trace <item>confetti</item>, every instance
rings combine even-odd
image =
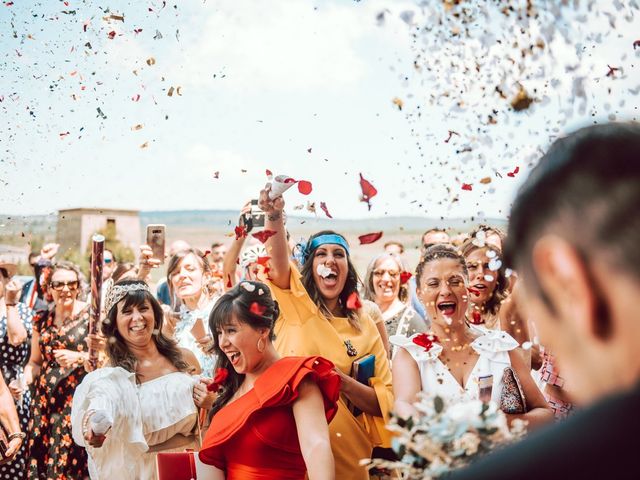
[[[229,373],[227,369],[221,367],[216,369],[214,376],[213,382],[206,386],[209,392],[215,392],[219,391],[228,378]]]
[[[491,177],[485,177],[478,181],[482,184],[488,184],[492,182],[492,181]]]
[[[362,235],[358,237],[359,239],[360,245],[370,244],[375,242],[380,239],[383,235],[383,234],[382,230],[381,232],[376,232],[363,235]]]
[[[256,288],[254,284],[247,282],[241,282],[240,286],[249,292],[253,292],[255,289]]]
[[[392,103],[399,109],[397,110],[402,110],[404,103],[400,98],[396,97],[392,100]]]
[[[256,302],[252,302],[249,309],[250,312],[257,316],[263,316],[267,309],[267,307],[260,304]]]
[[[142,124],[138,124],[131,127],[132,132],[133,131],[137,131],[142,129],[143,127],[143,125]]]
[[[235,239],[238,240],[242,238],[246,238],[247,236],[247,231],[245,226],[236,226],[234,230],[235,235]]]
[[[512,172],[508,172],[507,175],[509,177],[514,178],[517,173],[519,173],[519,166],[516,166],[514,170]]]
[[[257,239],[262,243],[265,244],[268,239],[277,234],[277,232],[272,230],[264,230],[262,231],[256,232],[252,234],[253,237]]]
[[[324,263],[319,263],[316,268],[316,272],[319,276],[323,278],[327,278],[331,273],[332,275],[332,271],[330,268],[326,267]]]
[[[299,180],[297,183],[299,193],[306,195],[310,194],[312,191],[312,186],[311,182],[303,180]]]
[[[410,279],[412,276],[412,274],[410,272],[404,271],[400,273],[400,284],[403,285],[407,284]]]
[[[368,210],[371,210],[371,204],[370,200],[378,193],[377,189],[367,180],[366,180],[360,172],[360,185],[362,194],[360,200],[363,202],[367,203]]]
[[[333,218],[331,214],[329,213],[328,208],[325,202],[320,202],[320,207],[328,218]],[[314,214],[315,212],[315,206],[314,208]]]
[[[156,61],[154,57],[151,57],[146,60],[147,65],[151,66],[154,65],[155,65]]]
[[[114,39],[116,35],[116,31],[110,31],[107,35],[109,39],[113,40]]]
[[[472,184],[463,183],[461,189],[467,191],[472,191]]]
[[[361,308],[362,304],[359,296],[357,292],[354,291],[348,296],[346,304],[346,308],[350,310],[357,310]]]
[[[422,347],[425,348],[425,352],[429,352],[435,343],[439,343],[439,339],[436,335],[424,333],[417,334],[412,340],[413,343]]]
[[[144,149],[148,147],[148,141],[144,142],[142,145],[141,144],[139,148]]]

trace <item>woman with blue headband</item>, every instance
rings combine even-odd
[[[331,231],[322,231],[311,236],[306,244],[299,249],[297,259],[301,267],[300,271],[290,259],[283,220],[284,199],[280,196],[270,198],[270,187],[261,191],[259,205],[266,214],[265,229],[276,232],[267,242],[267,250],[270,256],[270,287],[282,313],[275,326],[275,347],[281,356],[298,356],[319,355],[333,362],[341,379],[341,397],[337,415],[329,426],[337,478],[368,479],[368,471],[358,463],[364,458],[370,458],[375,446],[389,447],[389,437],[384,427],[393,404],[391,377],[387,354],[373,317],[381,314],[374,302],[360,301],[357,293],[358,277],[349,257],[349,246],[343,236]],[[362,383],[351,377],[355,361],[359,368]],[[369,367],[370,374],[362,375]]]

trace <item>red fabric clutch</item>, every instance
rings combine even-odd
[[[187,451],[183,452],[159,452],[156,457],[157,469],[157,474],[158,480],[196,480],[197,477],[195,460],[194,456],[196,453],[192,451]]]

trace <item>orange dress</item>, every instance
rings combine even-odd
[[[332,363],[321,357],[285,357],[273,364],[257,379],[253,388],[245,394],[218,411],[213,418],[199,453],[200,460],[224,471],[227,480],[253,480],[266,479],[301,480],[305,478],[306,468],[300,448],[292,406],[299,395],[298,390],[300,383],[307,378],[314,380],[323,395],[326,419],[329,423],[337,413],[340,381]]]

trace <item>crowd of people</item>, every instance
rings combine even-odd
[[[193,449],[198,479],[336,479],[396,478],[393,469],[367,469],[365,459],[402,460],[392,448],[391,417],[407,418],[422,414],[414,404],[423,395],[439,396],[450,405],[474,400],[493,401],[504,413],[509,425],[525,421],[526,438],[452,474],[452,478],[601,478],[614,471],[618,479],[638,475],[632,452],[635,444],[622,441],[638,430],[640,325],[633,302],[640,290],[639,217],[635,211],[640,199],[640,127],[629,123],[585,128],[555,142],[520,189],[511,211],[508,232],[482,224],[468,234],[433,228],[420,237],[421,256],[417,265],[407,265],[402,243],[388,241],[370,261],[362,280],[351,259],[351,246],[340,232],[320,231],[294,246],[287,230],[284,196],[272,195],[269,184],[256,194],[268,236],[262,243],[248,239],[250,202],[242,210],[235,240],[228,246],[215,242],[206,253],[179,239],[168,247],[166,279],[150,286],[150,272],[161,264],[148,245],[141,245],[138,264],[117,263],[114,253],[105,249],[100,332],[89,334],[90,300],[85,279],[76,265],[59,259],[55,243],[30,256],[35,279],[25,286],[13,279],[18,266],[0,258],[0,419],[4,433],[0,479],[157,479],[161,455]],[[89,349],[99,352],[97,366],[89,359]],[[565,461],[580,454],[580,465]]]

